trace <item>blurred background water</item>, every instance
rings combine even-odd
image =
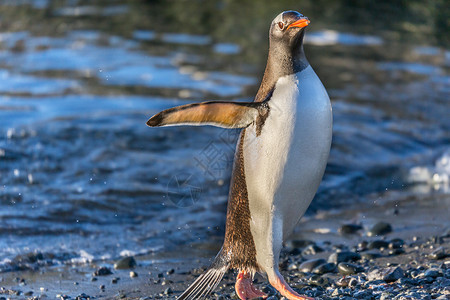
[[[193,1],[55,0],[1,0],[0,6],[0,272],[25,268],[20,262],[32,252],[45,257],[40,263],[57,264],[116,258],[123,255],[157,253],[189,247],[201,247],[204,240],[219,246],[223,234],[228,186],[236,137],[239,132],[208,127],[151,129],[144,124],[152,114],[172,106],[206,100],[252,101],[265,67],[269,23],[279,12],[289,9],[298,10],[310,18],[305,49],[308,58],[329,92],[333,104],[334,120],[333,146],[324,180],[308,214],[369,201],[368,196],[394,190],[399,196],[449,192],[450,156],[450,93],[449,8],[447,1],[367,1],[339,0],[270,1],[200,0]]]

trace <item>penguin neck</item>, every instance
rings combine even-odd
[[[289,46],[281,45],[278,43],[271,43],[264,75],[259,89],[255,98],[255,102],[263,102],[270,94],[279,78],[285,76],[294,74],[303,70],[309,66],[309,64],[304,53],[303,44],[303,32],[293,48],[282,48]]]

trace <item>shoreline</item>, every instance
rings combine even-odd
[[[280,261],[280,270],[292,287],[304,294],[321,299],[383,299],[450,299],[450,228],[449,219],[450,197],[444,194],[423,195],[387,192],[382,195],[373,195],[369,204],[359,204],[346,210],[320,211],[312,216],[304,217],[283,250]],[[104,261],[83,265],[44,267],[37,271],[8,272],[0,274],[0,299],[72,299],[82,300],[91,299],[122,299],[135,300],[158,299],[175,299],[208,265],[220,247],[220,243],[216,245],[205,244],[204,248],[181,247],[175,251],[136,256],[137,267],[114,270],[114,261]],[[210,299],[235,299],[234,290],[235,272],[229,272]],[[389,223],[393,232],[371,236],[367,234],[375,224],[380,222]],[[280,299],[262,276],[256,275],[256,285],[271,295],[268,299]],[[98,276],[91,275],[102,266],[108,268],[113,274]],[[384,276],[393,276],[386,281]],[[343,227],[344,223],[353,225]],[[429,255],[435,251],[437,256]],[[310,269],[304,267],[311,263]],[[334,260],[335,265],[328,263]]]

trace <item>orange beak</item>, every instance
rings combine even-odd
[[[289,29],[291,27],[295,27],[302,28],[308,26],[310,22],[309,20],[305,18],[306,19],[300,19],[289,25],[287,29]]]

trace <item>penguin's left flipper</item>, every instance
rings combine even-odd
[[[151,117],[146,124],[151,127],[186,125],[198,126],[205,125],[211,125],[224,128],[244,128],[255,122],[267,116],[268,110],[268,106],[263,102],[252,102],[248,103],[240,102],[230,102],[215,101],[211,102],[206,102],[183,105],[165,110]]]

